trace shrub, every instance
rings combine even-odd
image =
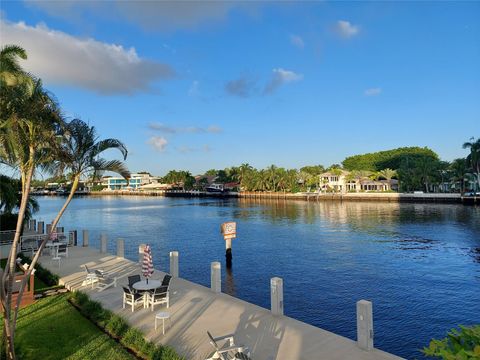
[[[88,295],[82,292],[78,291],[72,293],[72,299],[78,307],[79,306],[82,310],[83,308],[83,307],[89,300],[89,299]]]
[[[183,360],[183,357],[178,356],[173,348],[166,346],[157,346],[153,343],[146,340],[140,330],[130,327],[124,319],[108,310],[104,309],[99,302],[91,300],[88,295],[79,291],[77,291],[72,294],[70,299],[79,309],[82,314],[104,329],[107,333],[116,338],[120,339],[120,343],[124,346],[134,351],[140,358],[151,360]]]
[[[99,323],[101,321],[105,319],[105,312],[102,306],[99,302],[90,300],[89,300],[84,304],[83,311],[90,319],[91,319],[95,322]]]
[[[124,319],[119,316],[113,314],[105,326],[105,330],[111,335],[115,337],[120,338],[125,334],[128,329],[128,325]]]
[[[121,343],[126,346],[131,348],[137,352],[138,353],[142,353],[142,349],[144,348],[145,344],[145,340],[142,333],[138,330],[135,328],[129,328],[121,340]]]
[[[157,347],[154,343],[147,341],[145,341],[143,346],[141,350],[141,353],[148,359],[153,359],[153,357],[157,349]]]
[[[439,340],[434,339],[430,342],[429,347],[425,347],[422,351],[426,356],[437,357],[447,360],[462,359],[462,360],[475,359],[480,359],[480,325],[476,325],[471,327],[460,326],[460,330],[457,329],[453,329],[448,333],[446,338]]]
[[[162,348],[161,346],[159,353],[155,353],[153,358],[151,359],[156,360],[181,360],[182,358],[178,355],[177,354],[173,348],[169,346],[163,346]],[[157,357],[154,356],[159,356]]]

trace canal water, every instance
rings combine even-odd
[[[286,315],[352,339],[356,338],[356,301],[363,299],[373,301],[375,343],[377,348],[411,359],[423,357],[419,350],[428,344],[430,339],[444,337],[448,330],[461,324],[480,324],[480,208],[460,205],[353,202],[334,202],[258,201],[243,199],[196,199],[151,197],[75,197],[60,223],[68,229],[89,229],[92,246],[98,246],[100,233],[107,232],[109,240],[109,251],[115,252],[114,240],[119,237],[125,238],[126,256],[133,260],[138,259],[138,244],[151,243],[155,268],[168,271],[168,252],[175,250],[180,251],[180,277],[208,286],[210,281],[210,262],[222,261],[222,291],[266,308],[270,306],[270,278],[276,276],[283,278],[285,311]],[[233,269],[225,272],[224,241],[220,233],[220,223],[230,220],[236,221],[238,237],[233,240]],[[49,223],[65,199],[56,197],[38,197],[41,209],[35,217]]]

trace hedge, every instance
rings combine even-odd
[[[132,327],[121,317],[115,314],[111,311],[103,308],[99,302],[91,300],[88,295],[80,291],[72,292],[70,300],[82,314],[93,322],[114,339],[118,341],[138,357],[148,360],[184,360],[184,358],[178,355],[173,348],[168,346],[158,345],[146,340],[141,332],[137,329]]]

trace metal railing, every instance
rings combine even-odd
[[[5,231],[0,231],[0,245],[9,245],[13,242],[15,235],[15,230],[3,230]]]
[[[40,246],[41,242],[48,238],[48,241],[63,243],[70,245],[66,235],[63,233],[52,233],[50,234],[35,234],[22,236],[20,239],[20,247],[21,251],[28,251],[33,252],[37,250]]]

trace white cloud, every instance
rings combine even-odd
[[[264,90],[264,94],[270,94],[277,90],[281,85],[289,83],[299,81],[303,79],[303,74],[298,74],[292,71],[283,69],[282,68],[272,69],[273,74],[271,80],[267,84]]]
[[[345,38],[350,38],[358,34],[360,30],[359,26],[356,26],[352,24],[348,21],[342,20],[338,20],[336,26],[336,30],[340,36],[344,37]]]
[[[167,139],[163,138],[165,137],[157,136],[153,136],[148,139],[147,144],[151,145],[156,151],[163,152],[166,150],[166,147],[168,143]]]
[[[86,39],[78,38],[63,32],[50,29],[46,25],[29,26],[22,22],[12,23],[0,19],[0,24],[2,31],[1,44],[18,44],[26,49],[29,58],[22,65],[27,70],[38,76],[48,83],[80,87],[102,94],[129,94],[153,90],[153,83],[159,80],[174,77],[174,70],[168,65],[140,58],[133,47],[127,49],[120,45],[101,42],[90,38]]]
[[[382,93],[382,89],[380,88],[369,88],[364,91],[364,95],[367,96],[376,96],[381,94]]]
[[[290,38],[290,40],[291,44],[301,49],[303,49],[305,45],[304,40],[300,36],[291,34],[289,38]]]
[[[178,29],[192,29],[205,24],[209,25],[224,20],[233,9],[240,9],[248,14],[259,6],[253,2],[219,1],[130,1],[121,0],[101,1],[70,0],[56,1],[44,1],[28,0],[27,3],[42,10],[50,15],[76,22],[81,19],[86,21],[93,16],[102,17],[110,20],[117,19],[123,22],[127,21],[147,29],[173,30]]]
[[[187,127],[175,127],[156,122],[152,122],[148,124],[148,129],[169,134],[190,133],[200,134],[205,133],[220,133],[223,131],[220,127],[213,125],[209,126],[206,128],[193,126]]]

